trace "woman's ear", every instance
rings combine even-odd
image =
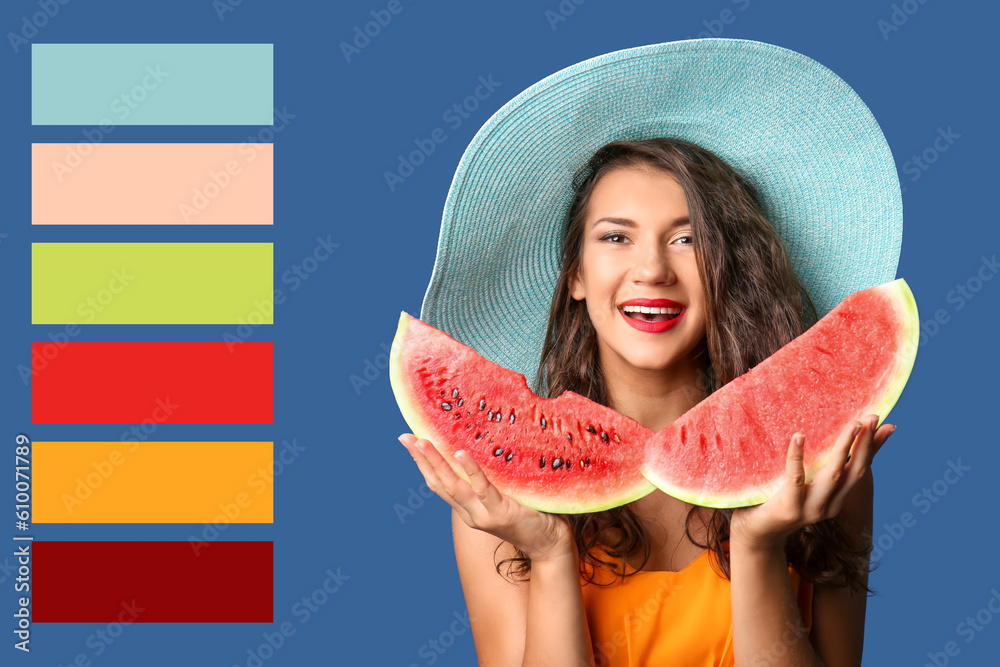
[[[575,300],[582,301],[585,299],[586,294],[581,277],[581,267],[578,265],[573,271],[569,283],[571,297]]]

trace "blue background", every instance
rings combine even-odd
[[[276,651],[263,651],[264,665],[474,665],[471,633],[451,634],[466,610],[454,562],[448,508],[442,501],[418,496],[422,477],[395,437],[406,430],[391,393],[382,355],[392,339],[400,309],[417,315],[433,263],[440,216],[453,171],[468,141],[493,112],[526,87],[560,68],[607,51],[710,34],[767,41],[804,53],[829,67],[854,88],[879,120],[897,162],[904,191],[905,227],[899,272],[916,296],[925,330],[912,376],[889,420],[900,428],[876,460],[875,538],[884,556],[870,583],[880,593],[868,602],[865,663],[921,665],[952,640],[960,651],[950,664],[993,665],[1000,650],[1000,618],[962,635],[958,625],[984,608],[999,585],[995,503],[1000,455],[996,426],[999,279],[972,284],[968,299],[952,291],[969,282],[1000,249],[996,212],[996,5],[969,1],[809,3],[751,0],[666,3],[587,0],[553,26],[545,12],[559,12],[559,1],[488,3],[402,1],[403,10],[348,62],[340,47],[387,2],[242,2],[221,15],[211,0],[159,2],[70,0],[29,42],[262,42],[275,44],[275,105],[293,116],[277,135],[274,227],[31,228],[30,223],[30,143],[81,141],[84,128],[30,126],[30,48],[3,41],[2,163],[4,212],[0,222],[0,271],[5,309],[0,380],[5,449],[12,460],[15,434],[25,432],[37,440],[118,440],[129,425],[30,425],[30,392],[15,369],[28,362],[29,344],[62,328],[30,325],[30,243],[44,241],[274,241],[276,286],[287,292],[273,326],[257,328],[247,340],[275,342],[275,422],[268,426],[161,425],[152,437],[159,440],[259,440],[294,441],[305,450],[276,477],[275,524],[228,526],[219,538],[275,541],[274,624],[132,624],[109,644],[96,638],[106,624],[40,624],[34,627],[31,656],[16,652],[8,630],[3,664],[70,665],[81,653],[95,665],[244,665],[283,621],[296,630]],[[259,135],[261,127],[118,127],[108,142],[240,142]],[[205,526],[38,526],[30,532],[38,539],[187,539]],[[219,340],[235,326],[88,326],[74,340]],[[439,127],[448,138],[402,183],[390,191],[383,174]],[[500,85],[458,128],[444,121],[443,112],[475,91],[478,77],[492,76]],[[294,290],[282,277],[316,248],[320,236],[341,246]],[[292,609],[322,586],[328,568],[350,579],[306,620]],[[38,1],[6,0],[0,10],[1,34],[17,33],[39,8]],[[13,629],[13,557],[0,555],[0,611]],[[970,468],[952,484],[942,481],[950,460]],[[933,140],[948,129],[959,137],[939,153]],[[915,498],[938,481],[935,503]],[[912,159],[926,151],[935,161],[923,170]],[[906,511],[915,517],[908,528],[891,528]],[[891,22],[895,6],[898,29],[883,33],[878,21]],[[413,493],[418,510],[398,515]],[[1,496],[13,505],[12,481]],[[943,324],[929,325],[939,308]]]

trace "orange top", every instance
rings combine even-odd
[[[594,577],[595,582],[612,584],[608,586],[584,584],[582,588],[585,610],[598,667],[646,667],[656,665],[669,665],[673,667],[734,667],[730,582],[713,569],[707,549],[695,561],[679,572],[643,571],[625,578],[624,582],[606,568],[599,568]],[[810,631],[812,624],[811,610],[813,587],[789,565],[792,584],[805,628]]]

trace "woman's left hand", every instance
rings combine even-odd
[[[779,492],[760,505],[735,509],[731,519],[730,540],[757,549],[782,550],[788,536],[800,528],[835,516],[840,513],[848,496],[858,483],[868,474],[872,459],[895,429],[891,424],[884,424],[875,432],[878,416],[872,415],[860,422],[855,421],[847,425],[831,451],[827,462],[817,473],[813,481],[806,485],[803,464],[803,446],[795,441],[801,434],[794,434],[787,453],[785,484]]]

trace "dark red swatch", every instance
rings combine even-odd
[[[32,544],[34,567],[32,578],[32,620],[37,622],[273,622],[273,543],[262,541],[175,542],[163,541],[39,541]]]
[[[125,423],[154,425],[160,423],[273,423],[273,344],[269,342],[245,342],[232,344],[224,342],[72,342],[58,346],[49,342],[33,342],[32,347],[32,423]]]

